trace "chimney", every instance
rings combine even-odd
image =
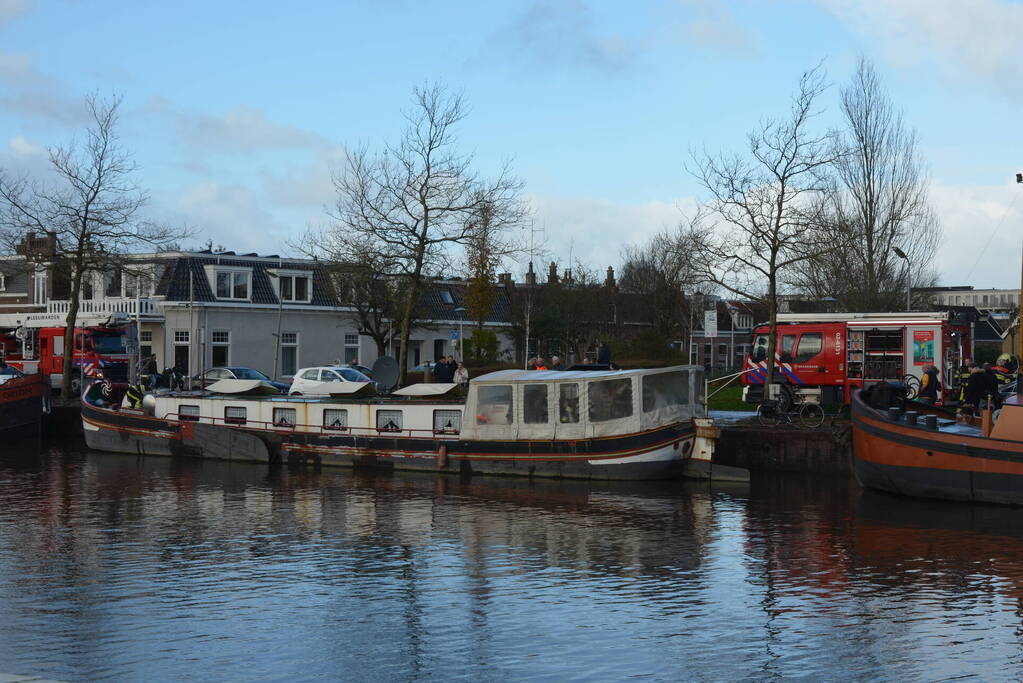
[[[498,283],[506,287],[510,287],[512,283],[511,273],[501,273],[498,277]]]
[[[530,261],[527,273],[525,278],[527,286],[536,286],[536,276],[534,271],[532,262]]]
[[[605,286],[613,289],[615,286],[615,280],[613,268],[610,265],[607,269],[607,272]]]
[[[547,279],[548,284],[554,284],[558,283],[558,276],[556,268],[556,264],[553,260],[549,265],[548,280]]]

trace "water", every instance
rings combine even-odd
[[[367,680],[762,680],[776,678],[875,680],[1020,679],[1023,675],[1023,558],[1018,510],[913,501],[861,492],[846,482],[773,476],[736,488],[694,484],[616,485],[411,475],[374,476],[343,470],[273,470],[250,464],[208,463],[77,452],[13,453],[8,445],[0,456],[0,671],[66,680]]]

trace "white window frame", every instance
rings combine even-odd
[[[173,332],[173,345],[190,345],[190,330],[185,330],[175,329]]]
[[[206,271],[208,280],[214,296],[217,300],[228,301],[251,301],[252,297],[252,268],[248,267],[227,266],[221,265],[208,265],[204,267]],[[231,279],[230,296],[219,296],[218,287],[218,275],[223,274],[230,274]],[[248,294],[244,297],[234,297],[235,281],[235,276],[240,274],[245,276],[246,282],[246,292]]]
[[[277,277],[272,278],[274,283],[275,293],[279,300],[283,303],[310,303],[312,298],[313,280],[313,273],[310,271],[282,269],[268,269],[269,272]],[[302,299],[295,298],[295,286],[294,281],[297,279],[307,279],[306,294],[306,298]],[[292,278],[292,296],[289,298],[282,298],[281,294],[282,286],[282,278]]]
[[[282,331],[280,340],[281,352],[280,372],[282,377],[293,377],[295,374],[288,374],[284,372],[284,348],[295,348],[295,364],[294,373],[302,368],[300,360],[300,333],[296,331]],[[286,335],[293,335],[293,341],[286,341],[290,338]]]
[[[6,290],[6,274],[0,272],[0,292],[5,292]]]
[[[210,337],[211,341],[210,345],[211,351],[211,361],[212,363],[213,352],[216,347],[226,347],[226,354],[227,360],[221,365],[226,366],[230,366],[231,348],[231,332],[228,330],[212,330]],[[226,335],[226,341],[216,341],[216,337],[218,334],[222,334]]]

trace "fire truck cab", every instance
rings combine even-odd
[[[918,386],[924,371],[933,364],[937,369],[942,389],[939,401],[946,400],[957,394],[958,371],[964,358],[972,356],[972,327],[970,322],[954,319],[946,312],[908,313],[816,314],[779,314],[778,319],[774,385],[768,391],[769,398],[788,393],[806,401],[828,404],[849,404],[853,390],[885,381],[899,381]],[[755,327],[750,354],[744,360],[743,399],[755,404],[763,399],[767,372],[768,324]]]

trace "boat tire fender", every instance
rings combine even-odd
[[[441,444],[438,450],[436,461],[437,469],[442,470],[446,468],[448,459],[447,454],[447,444]]]

